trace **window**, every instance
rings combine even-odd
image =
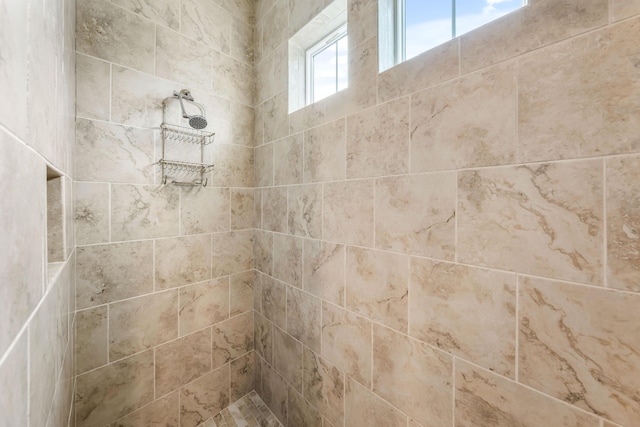
[[[527,4],[527,0],[379,0],[380,56],[380,71],[385,70],[432,48],[501,17]]]
[[[348,84],[348,44],[347,27],[344,25],[331,33],[318,43],[310,48],[306,52],[306,104],[311,104],[346,88]]]

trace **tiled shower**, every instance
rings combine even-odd
[[[640,426],[640,17],[639,0],[530,0],[526,7],[379,74],[378,69],[378,0],[348,0],[349,88],[290,114],[290,37],[321,15],[330,0],[0,0],[0,77],[5,93],[0,99],[0,230],[6,241],[0,267],[0,427],[201,427],[268,426],[301,427],[631,427]],[[204,162],[215,164],[205,186],[164,185],[159,161],[167,154],[195,162],[192,145],[165,142],[158,127],[168,117],[185,127],[175,104],[162,101],[187,88],[204,107],[214,142],[204,147]]]

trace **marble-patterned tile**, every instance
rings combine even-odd
[[[345,120],[344,119],[322,125],[316,128],[309,130],[304,133],[304,183],[316,182],[331,181],[345,179],[346,175],[346,151]]]
[[[408,173],[409,146],[410,132],[409,126],[411,102],[407,96],[381,105],[348,117],[347,122],[347,178],[358,178],[384,176]],[[412,162],[416,154],[412,151]]]
[[[273,0],[273,6],[266,13],[264,17],[264,22],[269,23],[263,27],[262,42],[263,55],[268,55],[289,38],[288,25],[289,14],[287,12],[289,0]]]
[[[346,279],[347,283],[346,292],[346,305],[349,309],[382,323],[396,330],[406,333],[408,326],[409,257],[404,255],[353,247],[347,247],[346,264]]]
[[[88,244],[105,243],[110,240],[109,217],[109,212],[110,190],[109,184],[80,182],[74,182],[75,210],[74,218],[75,222],[75,240],[78,245]]]
[[[291,285],[300,288],[302,287],[302,257],[303,239],[291,236],[279,234],[274,234],[273,249],[274,265],[273,276],[278,279]]]
[[[211,78],[212,56],[211,49],[197,42],[187,38],[174,31],[157,26],[156,31],[156,75],[169,80],[198,87],[209,88],[211,85]]]
[[[371,321],[334,305],[324,302],[322,306],[322,357],[337,367],[342,371],[367,387],[371,387],[372,339],[371,329],[372,325]]]
[[[256,0],[214,0],[214,2],[230,12],[234,15],[243,19],[246,23],[252,24],[255,22],[256,14]]]
[[[326,2],[322,0],[289,0],[288,5],[289,11],[289,32],[288,36],[294,35],[307,24],[323,10],[325,6],[332,2]],[[267,19],[266,15],[263,19]]]
[[[347,377],[345,392],[345,425],[353,426],[357,425],[379,427],[407,427],[407,416],[402,413],[353,379]]]
[[[258,275],[260,283],[262,314],[272,322],[281,328],[286,328],[286,296],[287,286],[271,277],[263,274]]]
[[[256,64],[255,70],[256,74],[256,80],[262,83],[256,87],[255,99],[257,103],[261,104],[270,98],[288,89],[288,63],[287,59],[288,53],[288,43],[282,43],[273,53],[264,56],[262,60]]]
[[[202,423],[228,406],[230,402],[229,389],[229,365],[222,367],[207,374],[188,384],[180,389],[180,427],[198,427]]]
[[[107,364],[109,360],[108,339],[108,311],[107,304],[94,308],[77,312],[76,317],[75,344],[75,367],[77,375]]]
[[[230,41],[232,19],[228,11],[211,1],[201,0],[183,0],[181,3],[181,33],[190,38],[206,45],[220,52],[229,53],[231,40]]]
[[[290,384],[299,391],[302,391],[302,355],[303,347],[301,343],[297,341],[282,329],[275,327],[273,333],[273,343],[274,347],[273,362],[274,369]]]
[[[252,311],[247,313],[237,316],[213,326],[212,339],[212,356],[214,369],[235,359],[245,354],[253,349],[254,322]]]
[[[255,389],[255,353],[252,351],[230,362],[230,398],[232,403],[246,395]]]
[[[288,411],[287,426],[313,427],[322,427],[322,417],[318,411],[297,391],[290,387],[288,391],[288,400],[287,405]]]
[[[516,153],[516,105],[517,101],[515,71],[515,63],[511,62],[486,69],[417,93],[411,97],[411,172],[420,172],[506,164],[514,162]]]
[[[64,207],[62,202],[63,196],[63,187],[65,187],[65,176],[61,176],[53,178],[48,178],[46,182],[46,187],[47,209],[46,215],[47,221],[47,263],[58,262],[62,262],[66,259],[65,255],[64,222]]]
[[[227,231],[230,229],[231,216],[230,205],[230,190],[227,188],[192,188],[186,187],[180,189],[180,214],[181,234],[197,234]]]
[[[298,236],[320,239],[322,230],[322,186],[319,184],[312,185],[288,186],[288,217],[289,233]]]
[[[456,426],[465,427],[510,427],[515,425],[525,427],[547,426],[586,427],[597,427],[599,423],[598,419],[585,413],[502,377],[487,371],[476,368],[460,360],[456,360],[456,385],[455,410]]]
[[[222,233],[216,233],[212,235],[212,249],[213,277],[218,277],[243,272],[249,270],[253,267],[253,246],[254,234],[252,230],[239,231]]]
[[[77,248],[77,263],[76,302],[78,310],[149,293],[153,291],[153,263],[154,253],[152,240],[82,247]]]
[[[384,178],[376,182],[376,199],[375,236],[377,248],[385,249],[453,261],[455,244],[456,188],[456,173],[439,173],[435,174]]]
[[[212,53],[213,59],[213,94],[217,96],[249,106],[253,106],[254,96],[254,71],[251,65],[218,52],[214,50]]]
[[[307,293],[290,287],[287,291],[287,332],[295,338],[314,351],[320,354],[320,347],[322,330],[321,315],[322,304],[321,299],[313,296]]]
[[[254,228],[261,229],[262,227],[262,194],[263,190],[257,187],[254,191],[254,220],[253,222]]]
[[[110,116],[111,65],[107,62],[95,58],[80,54],[76,54],[76,71],[77,75],[76,90],[77,98],[76,102],[77,116],[82,117],[108,121]]]
[[[279,140],[273,143],[274,181],[274,185],[284,185],[301,184],[303,180],[303,134],[301,133]]]
[[[254,344],[256,353],[267,361],[267,363],[271,363],[273,359],[273,327],[270,321],[258,313],[254,313]]]
[[[616,21],[632,16],[636,14],[640,14],[640,0],[613,0],[611,4],[611,11],[612,19]]]
[[[253,310],[254,302],[254,293],[253,289],[254,277],[253,271],[248,271],[230,276],[230,316],[234,316],[240,314]]]
[[[357,180],[324,184],[323,188],[322,209],[322,234],[323,238],[330,241],[353,245],[374,247],[374,180]]]
[[[254,140],[254,146],[257,147],[264,144],[264,104],[255,105],[254,114],[254,128],[253,132]]]
[[[12,349],[6,356],[0,368],[0,384],[3,384],[3,391],[0,397],[0,425],[7,426],[27,426],[29,397],[28,386],[28,363],[29,359],[28,340],[28,335],[25,331],[18,339]]]
[[[137,240],[158,237],[178,236],[179,232],[179,212],[180,199],[179,188],[172,186],[159,187],[154,185],[111,185],[111,241]]]
[[[266,232],[261,230],[255,230],[254,251],[254,258],[255,268],[262,273],[270,275],[273,274],[273,233]]]
[[[111,427],[136,427],[159,426],[163,425],[167,427],[179,427],[179,392],[175,391],[160,398],[128,415],[112,424]]]
[[[161,396],[175,390],[210,371],[212,362],[211,343],[211,330],[208,328],[160,346],[155,349],[155,394]]]
[[[640,292],[640,260],[637,255],[640,251],[640,187],[638,187],[640,166],[640,157],[624,157],[606,159],[607,189],[606,217],[607,231],[607,264],[608,286],[619,289]]]
[[[575,162],[542,164],[459,172],[458,177],[458,260],[468,264],[479,265],[599,285],[603,282],[603,193],[603,163],[600,159]],[[522,257],[521,252],[525,246],[530,255]]]
[[[387,328],[373,324],[373,392],[419,422],[424,425],[443,427],[452,425],[453,407],[452,397],[453,379],[453,357]]]
[[[287,417],[287,398],[288,386],[286,382],[272,367],[265,363],[263,363],[261,368],[262,380],[262,391],[261,396],[268,407],[282,423],[286,423]]]
[[[76,179],[82,181],[100,181],[142,184],[152,184],[154,180],[154,145],[153,132],[149,130],[127,127],[109,123],[93,121],[79,118],[76,125],[75,167]]]
[[[287,225],[287,187],[271,187],[263,189],[262,198],[263,205],[262,208],[262,225],[264,229],[280,233],[286,233],[288,228]]]
[[[116,123],[121,123],[127,125],[143,127],[156,127],[163,122],[163,100],[172,96],[174,92],[181,89],[178,84],[155,76],[115,65],[112,65],[111,112],[111,120]],[[172,107],[177,107],[175,102]],[[198,97],[199,93],[193,95]]]
[[[85,0],[77,2],[76,35],[76,47],[79,52],[145,72],[153,73],[154,65],[154,24],[135,14],[124,10],[112,4],[99,0]],[[124,50],[123,46],[128,46]]]
[[[243,105],[236,102],[213,95],[207,90],[200,90],[194,96],[197,102],[203,104],[208,122],[206,129],[215,133],[215,142],[220,143],[253,146],[254,109],[250,106]]]
[[[168,27],[177,31],[180,26],[180,4],[179,0],[112,0],[112,3],[116,4],[130,11],[138,14],[161,25]]]
[[[283,138],[289,135],[289,121],[288,112],[289,106],[288,97],[288,93],[285,91],[269,99],[263,104],[264,118],[264,142],[271,142]]]
[[[273,185],[274,163],[274,153],[273,155],[274,144],[269,143],[260,146],[255,149],[255,174],[256,186],[261,187],[268,187]]]
[[[247,63],[252,64],[254,60],[254,51],[253,40],[255,36],[255,27],[233,16],[231,26],[230,49],[230,55],[236,59]]]
[[[155,283],[156,289],[166,289],[203,281],[211,278],[211,235],[195,235],[193,236],[168,239],[160,239],[155,241]]]
[[[186,335],[227,319],[229,316],[229,303],[230,295],[228,278],[221,278],[180,288],[179,295],[179,308],[180,336]]]
[[[103,426],[116,420],[151,402],[154,396],[154,352],[149,350],[78,376],[76,380],[76,425],[79,427],[94,426],[98,425]],[[95,386],[100,383],[100,387]]]
[[[330,364],[315,353],[305,348],[303,352],[303,395],[319,412],[336,426],[343,425],[344,415],[344,399],[345,375],[338,369]]]
[[[348,13],[349,31],[350,45],[357,46],[378,35],[377,29],[378,25],[378,3],[374,0],[353,0],[348,2]]]
[[[439,262],[423,259],[411,258],[411,268],[409,314],[411,321],[411,336],[504,376],[515,378],[516,339],[515,335],[516,313],[516,281],[515,274],[487,270],[456,264]]]
[[[607,24],[608,20],[608,0],[568,0],[560,2],[551,0],[542,0],[535,2],[488,25],[483,26],[460,37],[460,67],[462,74],[489,66],[524,53],[556,42]]]
[[[325,104],[323,101],[318,101],[313,104],[309,105],[289,114],[289,133],[292,135],[302,132],[310,128],[324,124],[326,115]]]
[[[230,202],[231,230],[243,230],[253,228],[254,214],[254,189],[230,189]]]
[[[303,247],[303,287],[306,291],[333,303],[344,306],[345,281],[345,246],[337,244],[319,241],[305,239]]]
[[[596,156],[640,151],[637,136],[640,129],[640,119],[630,117],[628,112],[640,110],[640,100],[634,95],[640,88],[634,63],[637,59],[636,41],[640,35],[640,21],[633,19],[544,49],[523,57],[518,67],[518,139],[520,160],[525,162]],[[579,9],[587,10],[592,6],[573,1]],[[596,1],[602,5],[606,8],[606,1]],[[547,78],[539,79],[540,73],[544,73]]]
[[[540,279],[522,278],[519,287],[519,381],[536,389],[591,412],[624,425],[631,425],[640,418],[640,404],[637,398],[637,391],[640,387],[640,325],[640,312],[634,308],[640,304],[640,295],[624,294],[613,291]]]
[[[215,167],[212,173],[212,180],[211,185],[217,187],[252,187],[254,184],[254,148],[230,144],[213,144],[213,161]]]
[[[379,101],[384,102],[427,88],[459,76],[459,39],[454,39],[387,70],[379,74],[377,86]]]

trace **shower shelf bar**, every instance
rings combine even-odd
[[[168,160],[163,159],[158,162],[167,170],[179,172],[192,172],[190,173],[208,172],[214,169],[214,165],[212,164],[198,163],[178,161]]]
[[[164,141],[186,142],[190,143],[206,145],[211,144],[214,140],[215,133],[198,130],[164,123],[161,126],[162,136]]]

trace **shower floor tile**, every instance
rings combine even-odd
[[[211,419],[201,425],[200,427],[283,427],[276,417],[258,395],[254,390],[248,394],[232,404]]]

